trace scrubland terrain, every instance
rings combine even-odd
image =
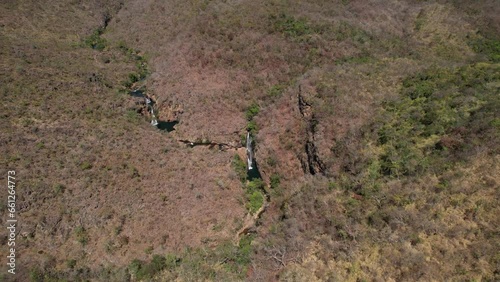
[[[320,1],[196,1],[55,1],[3,1],[0,5],[1,60],[0,163],[2,182],[6,182],[7,170],[16,170],[18,220],[17,275],[9,275],[2,263],[0,279],[10,281],[500,281],[499,193],[500,173],[500,6],[496,0],[466,1]],[[143,99],[129,94],[139,88],[154,100],[159,120],[179,123],[169,132],[152,127]],[[261,177],[247,177],[244,142],[247,130],[255,137],[255,156]],[[7,229],[1,234],[2,252],[7,250]],[[1,204],[2,222],[6,225],[6,205]]]

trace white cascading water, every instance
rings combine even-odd
[[[253,157],[252,142],[250,134],[250,132],[247,132],[247,140],[246,144],[247,152],[247,160],[248,170],[252,170],[253,168]]]
[[[151,125],[153,126],[157,126],[158,124],[158,122],[156,116],[155,117],[153,106],[151,104],[151,100],[148,98],[146,98],[146,104],[150,107],[150,111],[152,116]]]

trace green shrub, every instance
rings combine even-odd
[[[240,135],[240,143],[242,147],[245,147],[246,145],[246,141],[247,135],[248,134],[244,133]]]
[[[367,32],[360,28],[354,26],[346,22],[341,22],[338,26],[334,27],[333,31],[335,35],[335,40],[340,41],[344,41],[349,39],[354,42],[360,44],[364,44],[372,40],[372,36]]]
[[[262,206],[264,202],[264,197],[260,191],[254,191],[248,196],[248,200],[247,207],[248,209],[252,214],[258,211]]]
[[[275,167],[277,165],[277,161],[275,157],[271,156],[269,156],[266,160],[267,164],[272,167]]]
[[[35,282],[40,282],[44,281],[44,276],[41,270],[37,269],[31,269],[29,273],[30,281]]]
[[[237,174],[241,182],[243,183],[246,181],[247,177],[247,167],[245,163],[240,157],[239,155],[235,154],[232,160],[232,164],[233,168]]]
[[[247,265],[251,262],[251,258],[250,257],[252,248],[251,244],[253,239],[253,236],[243,236],[240,240],[239,244],[239,248],[236,257],[236,262],[240,265]]]
[[[68,268],[73,269],[76,265],[77,261],[74,259],[70,259],[66,261],[66,264]]]
[[[251,191],[260,190],[264,188],[264,182],[262,181],[263,180],[258,178],[248,182],[247,187],[247,189]]]
[[[36,144],[37,149],[40,149],[38,150],[45,148],[44,142],[40,142]]]
[[[271,20],[273,24],[274,29],[279,32],[290,38],[298,38],[307,35],[312,34],[314,31],[308,24],[304,19],[297,19],[292,16],[287,15],[283,13],[278,16],[271,16]]]
[[[246,277],[246,270],[251,261],[251,257],[252,249],[251,243],[254,236],[246,235],[241,238],[238,246],[234,246],[232,243],[228,242],[223,243],[219,245],[216,249],[214,254],[208,256],[219,258],[219,260],[225,260],[224,267],[228,272],[237,274],[241,278]]]
[[[341,65],[350,63],[355,64],[362,64],[370,62],[372,59],[373,58],[368,55],[361,55],[357,56],[353,56],[345,57],[341,58],[335,62],[337,65]]]
[[[179,266],[181,263],[181,259],[176,256],[177,255],[171,254],[167,254],[165,257],[165,265],[167,269],[172,270]]]
[[[133,260],[128,267],[129,272],[134,275],[137,280],[149,280],[153,278],[156,274],[165,269],[166,265],[166,258],[162,256],[158,255],[154,255],[150,263],[146,263],[136,259]]]
[[[248,201],[246,205],[247,208],[252,214],[256,212],[261,208],[264,203],[265,198],[264,197],[263,192],[262,192],[264,188],[264,182],[260,179],[255,179],[251,181],[250,180],[247,184],[246,191],[246,196]]]
[[[130,81],[126,80],[127,81],[123,81],[122,84],[125,88],[129,88],[133,85],[132,84]]]
[[[121,50],[125,52],[128,52],[129,49],[124,41],[119,41],[117,47]]]
[[[253,103],[246,111],[245,113],[246,117],[247,120],[250,121],[259,113],[260,109],[259,105],[257,103]]]
[[[130,60],[136,60],[136,72],[130,73],[129,74],[126,80],[122,82],[123,87],[129,88],[135,83],[139,81],[144,80],[150,73],[148,69],[147,61],[146,57],[139,55],[136,50],[135,52],[132,48],[128,48],[124,42],[120,42],[117,47],[124,52]]]
[[[127,113],[126,111],[125,116],[128,122],[135,124],[138,124],[140,120],[140,116],[136,111],[132,110],[127,110]]]
[[[476,53],[478,53],[486,55],[490,61],[495,62],[500,62],[500,40],[498,39],[494,39],[482,38],[469,42],[469,44]]]
[[[145,254],[149,255],[152,254],[153,250],[153,247],[152,246],[148,246],[145,250]]]
[[[153,255],[152,261],[151,262],[148,267],[150,272],[154,272],[154,273],[158,272],[162,270],[166,267],[166,257],[159,255]]]
[[[258,127],[256,122],[253,120],[252,120],[247,123],[247,131],[249,131],[252,135],[256,135],[258,131]]]
[[[277,85],[274,85],[268,90],[267,94],[271,97],[276,97],[281,95],[285,89],[285,86],[280,84],[275,84]]]
[[[133,73],[129,73],[128,78],[128,82],[129,80],[130,84],[132,84],[138,81],[139,81],[139,76],[137,74]]]
[[[86,229],[82,226],[78,226],[74,231],[78,242],[82,244],[82,245],[86,245],[88,243],[89,239]]]
[[[338,184],[335,182],[331,181],[329,182],[328,183],[328,190],[331,191],[338,189]]]
[[[142,267],[143,263],[143,262],[137,259],[135,259],[129,264],[128,268],[130,273],[134,275],[138,275],[137,274]]]
[[[65,186],[61,184],[56,184],[53,189],[55,194],[59,194],[64,193],[65,189]]]
[[[271,174],[270,181],[270,187],[273,189],[277,188],[279,186],[280,182],[280,176],[277,174],[273,174],[272,176]]]
[[[85,161],[81,163],[80,168],[83,170],[88,170],[92,168],[93,167],[92,164],[86,161]]]
[[[101,38],[102,33],[104,32],[104,28],[97,28],[91,35],[85,39],[85,45],[86,45],[96,50],[100,51],[104,50],[107,44],[107,41],[103,38]]]

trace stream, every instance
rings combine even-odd
[[[143,98],[147,111],[150,115],[151,119],[150,124],[161,130],[171,132],[175,130],[175,126],[179,123],[177,120],[171,121],[162,121],[157,118],[157,109],[155,109],[156,103],[153,98],[148,96],[141,90],[137,89],[129,92],[132,97]],[[235,237],[235,244],[239,244],[241,236],[255,231],[258,220],[267,207],[270,201],[268,192],[266,188],[260,190],[264,198],[261,208],[253,214],[249,211],[244,220],[244,225],[237,233]],[[259,170],[258,164],[255,158],[254,151],[255,142],[249,132],[247,132],[246,142],[247,164],[247,181],[262,180],[262,176]],[[206,146],[210,148],[218,147],[219,150],[236,149],[244,147],[240,145],[235,145],[228,143],[222,143],[205,140],[198,140],[194,141],[186,140],[177,140],[191,147],[200,146]]]

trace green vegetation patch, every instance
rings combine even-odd
[[[354,64],[364,64],[373,61],[373,58],[368,55],[364,54],[357,56],[353,56],[345,57],[338,59],[335,63],[338,65],[342,65],[351,63]]]
[[[308,23],[305,19],[298,19],[292,16],[287,15],[283,13],[278,16],[274,15],[273,14],[270,18],[273,24],[274,29],[289,38],[295,39],[314,33],[314,30]]]
[[[149,71],[147,63],[148,59],[146,55],[140,55],[140,52],[131,48],[127,47],[127,45],[122,41],[118,42],[118,47],[130,60],[135,61],[135,65],[137,69],[137,73],[133,73],[129,75],[129,81],[136,79],[131,83],[145,79],[149,74]]]
[[[333,31],[335,35],[334,38],[338,41],[343,41],[349,39],[350,39],[354,42],[358,43],[363,44],[367,42],[372,41],[372,36],[366,31],[358,27],[354,26],[349,23],[345,22],[341,22],[340,24],[335,27]]]
[[[105,30],[101,27],[97,29],[88,37],[84,40],[85,45],[93,49],[101,51],[105,49],[107,45],[107,43],[106,39],[102,38],[101,36]]]
[[[271,174],[270,181],[270,187],[273,189],[275,189],[279,187],[280,183],[280,176],[277,174],[273,174],[272,176]]]
[[[154,275],[158,273],[167,267],[167,261],[166,256],[154,255],[152,259],[149,263],[146,263],[137,259],[133,260],[130,264],[128,268],[130,273],[138,280],[150,279],[154,277]]]
[[[130,88],[137,82],[144,80],[150,73],[147,63],[147,56],[141,56],[139,51],[133,49],[128,47],[123,41],[120,41],[117,46],[129,60],[135,62],[136,67],[136,71],[129,74],[126,80],[121,83],[126,88]]]
[[[467,147],[476,139],[493,139],[491,133],[492,125],[497,117],[500,104],[497,85],[500,80],[500,66],[496,64],[480,63],[456,69],[433,69],[407,79],[403,82],[402,95],[399,99],[388,102],[384,105],[383,124],[378,130],[378,143],[383,152],[378,160],[382,174],[391,176],[414,175],[424,171],[431,166],[444,167],[446,158],[467,151]]]
[[[138,124],[140,120],[140,114],[133,110],[128,110],[125,112],[125,116],[128,121],[129,122],[133,124]]]
[[[252,120],[247,123],[247,131],[249,131],[252,135],[256,135],[258,131],[258,127],[257,123],[253,120]]]
[[[83,245],[85,245],[88,243],[89,239],[89,237],[87,231],[83,226],[80,226],[76,228],[74,232],[77,240],[79,242]]]
[[[253,180],[248,182],[246,188],[246,196],[248,201],[246,205],[247,209],[253,214],[257,212],[263,205],[265,200],[262,190],[263,192],[264,186],[264,182],[260,179],[255,179]]]
[[[247,120],[250,121],[260,112],[260,108],[258,104],[256,103],[254,103],[246,110],[245,115]]]
[[[136,259],[131,262],[128,267],[128,272],[138,281],[149,281],[159,277],[163,277],[170,281],[179,278],[190,278],[187,280],[198,281],[209,279],[215,281],[236,281],[244,278],[251,260],[252,248],[251,243],[254,237],[250,236],[244,236],[240,241],[239,245],[235,246],[232,242],[227,241],[220,244],[213,249],[200,247],[201,248],[186,248],[182,253],[178,254],[154,255],[150,262],[146,262]]]
[[[281,84],[277,84],[275,85],[274,85],[270,88],[269,88],[267,92],[268,96],[272,98],[277,97],[278,97],[283,93],[287,86],[288,85]]]
[[[500,40],[498,39],[481,38],[479,39],[470,41],[469,44],[476,53],[478,53],[486,55],[490,61],[498,63],[499,61],[500,63]]]
[[[260,111],[260,106],[256,103],[254,103],[246,110],[245,115],[246,119],[248,120],[247,125],[247,131],[249,131],[252,135],[256,135],[258,130],[258,128],[257,124],[253,119]]]
[[[247,168],[245,162],[241,159],[239,155],[235,154],[233,158],[231,163],[233,168],[238,176],[238,177],[242,183],[246,183],[245,182],[247,178]]]
[[[245,206],[252,214],[259,210],[264,203],[265,197],[263,192],[265,183],[259,178],[247,182],[248,176],[246,163],[238,156],[240,155],[235,154],[232,161],[232,166],[239,178],[242,184],[245,185],[245,195],[247,202]],[[278,183],[279,185],[279,178]]]

